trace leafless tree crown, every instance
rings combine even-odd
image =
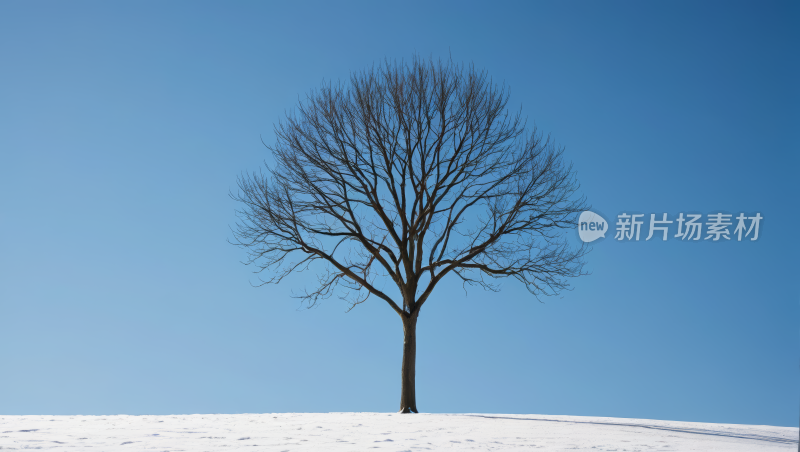
[[[390,63],[352,74],[349,83],[327,84],[312,92],[275,127],[276,143],[268,146],[276,162],[265,171],[240,176],[238,193],[231,195],[240,202],[239,221],[234,229],[235,243],[249,250],[249,263],[271,275],[262,282],[273,283],[316,262],[324,263],[317,284],[301,295],[312,303],[336,293],[356,305],[373,295],[384,300],[402,317],[417,313],[441,279],[452,272],[466,283],[497,291],[497,278],[515,277],[534,295],[554,295],[569,287],[568,279],[582,274],[584,247],[570,248],[563,231],[575,226],[575,215],[586,209],[584,198],[575,196],[578,187],[572,166],[562,161],[563,150],[526,125],[520,114],[507,111],[508,90],[493,83],[485,72],[447,62],[415,59],[409,63]],[[384,288],[390,280],[399,292],[393,294]]]

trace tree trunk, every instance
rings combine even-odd
[[[407,318],[403,318],[404,337],[403,356],[401,375],[401,392],[400,413],[417,413],[415,393],[415,372],[416,350],[416,332],[417,314],[416,312]]]

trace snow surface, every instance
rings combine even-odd
[[[293,451],[297,450],[338,451],[382,450],[387,451],[456,450],[627,451],[792,451],[798,450],[798,428],[593,417],[483,414],[295,413],[280,414],[96,416],[0,416],[0,450],[39,449],[113,451],[151,450],[156,451],[215,451],[246,450]]]

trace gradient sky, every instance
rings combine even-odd
[[[421,312],[418,330],[417,395],[421,411],[563,414],[797,426],[800,401],[798,256],[800,8],[791,2],[453,2],[449,3],[85,2],[0,2],[0,414],[146,414],[274,412],[396,411],[399,402],[402,326],[395,313],[377,298],[345,314],[346,303],[334,298],[309,311],[289,296],[311,275],[301,274],[278,286],[256,288],[243,251],[227,243],[236,205],[228,196],[241,172],[254,170],[271,158],[260,140],[273,141],[273,124],[309,90],[385,59],[409,59],[414,53],[474,64],[511,88],[511,104],[566,149],[590,204],[612,224],[619,213],[744,213],[764,216],[757,242],[598,241],[588,259],[590,275],[574,281],[574,291],[537,301],[515,282],[504,283],[502,293],[464,292],[453,279],[439,287]]]

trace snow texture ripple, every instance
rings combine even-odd
[[[537,450],[542,451],[794,451],[798,450],[798,428],[593,417],[484,414],[419,414],[411,415],[376,413],[282,413],[278,414],[252,414],[70,416],[0,416],[0,450],[18,450],[37,449],[67,451],[228,451],[235,450],[258,451],[368,451],[476,450],[487,451]]]

